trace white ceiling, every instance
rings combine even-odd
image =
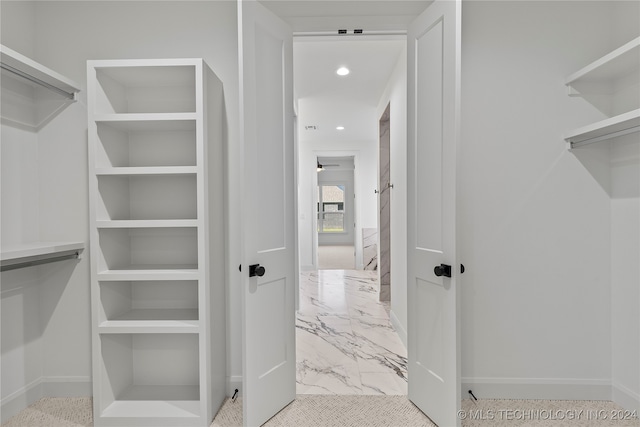
[[[376,106],[406,45],[405,36],[375,36],[369,35],[393,32],[402,34],[413,20],[418,15],[430,4],[432,0],[259,0],[268,8],[290,25],[296,36],[294,44],[294,80],[296,101],[298,106],[298,120],[301,130],[300,141],[363,141],[377,138],[377,127]],[[354,29],[363,29],[363,36],[337,36],[338,29],[345,29],[352,35]],[[341,66],[346,66],[352,71],[348,76],[340,77],[334,72]],[[312,125],[318,128],[314,131],[305,131],[303,127]],[[322,33],[330,36],[308,36],[309,33]],[[340,124],[346,129],[338,132],[335,128]]]
[[[260,0],[264,5],[288,23],[295,32],[324,31],[336,31],[341,28],[348,29],[363,29],[366,35],[367,31],[392,30],[405,30],[410,22],[430,4],[433,0]]]
[[[301,126],[300,140],[339,140],[362,141],[377,137],[375,110],[392,73],[405,47],[405,40],[384,40],[368,41],[363,39],[356,41],[352,40],[330,41],[302,41],[294,43],[294,90],[298,105],[298,121]],[[335,73],[340,66],[347,66],[351,71],[349,75],[341,77]],[[318,128],[313,131],[303,130],[308,125],[313,125]],[[339,131],[335,129],[339,125],[344,126],[346,130]]]
[[[375,107],[382,92],[405,45],[405,40],[354,41],[350,40],[339,41],[294,42],[294,69],[295,93],[298,98],[321,97],[330,97],[334,99],[355,99]],[[335,71],[343,65],[350,69],[350,74],[346,76],[338,76]]]

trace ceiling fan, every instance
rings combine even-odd
[[[317,171],[319,172],[325,170],[325,167],[338,167],[342,165],[338,164],[321,164],[318,159],[317,162]]]

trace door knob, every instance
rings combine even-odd
[[[440,266],[436,266],[434,269],[434,274],[439,277],[442,276],[451,278],[451,265],[441,264]]]
[[[249,277],[259,276],[260,277],[264,276],[264,275],[266,271],[264,267],[258,264],[254,264],[256,265],[250,265],[249,268]]]

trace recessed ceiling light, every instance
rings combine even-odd
[[[336,72],[339,76],[345,76],[349,74],[350,72],[350,70],[348,68],[344,67],[340,67]]]
[[[336,129],[339,130],[343,130],[345,129],[344,126],[337,126]]]

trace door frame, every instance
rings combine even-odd
[[[320,188],[321,184],[324,186],[344,186],[343,214],[343,231],[335,234],[341,236],[334,239],[339,241],[331,245],[347,245],[348,242],[350,246],[355,246],[355,226],[354,209],[355,205],[354,198],[354,175],[353,170],[347,171],[339,172],[347,172],[350,176],[345,179],[329,179],[325,180],[323,174],[318,176],[318,192],[321,193]],[[332,234],[328,232],[323,233],[316,231],[318,237],[318,246],[322,246],[319,242],[321,240],[333,240]],[[315,209],[318,211],[320,203]],[[323,206],[323,213],[326,213]],[[320,235],[327,235],[325,238]],[[331,157],[326,158],[331,160]],[[331,170],[325,170],[325,172]]]
[[[332,34],[312,32],[296,31],[293,35],[294,44],[297,40],[309,38],[320,38],[327,41],[346,41],[358,39],[363,40],[363,38],[385,40],[402,38],[408,45],[408,32],[405,30],[398,31],[389,31],[382,34],[376,34],[357,36],[339,36]],[[354,218],[356,225],[356,269],[358,266],[358,259],[362,257],[362,247],[360,225],[360,214],[358,210],[357,203],[354,203]],[[354,155],[354,163],[358,169],[358,151],[312,150],[315,157],[322,157]],[[317,232],[317,219],[315,215],[312,220],[313,238],[312,256],[313,262],[313,266],[317,269],[317,249],[318,245]],[[298,159],[298,148],[299,140],[297,137],[300,131],[298,122],[294,133],[296,136],[294,143],[294,148],[296,155],[296,162],[306,162],[310,159]],[[354,193],[358,198],[358,178],[354,170]],[[304,172],[301,168],[299,163],[295,168],[296,177],[299,183],[299,175]],[[299,205],[296,198],[295,208],[296,212],[295,219],[297,224],[300,214],[299,209]],[[317,186],[317,173],[312,180],[312,192]],[[299,298],[299,283],[297,283],[296,290],[296,302]],[[296,271],[299,272],[299,256],[296,262]],[[296,236],[296,245],[300,244],[299,235]],[[312,206],[312,212],[315,212],[315,206]],[[378,227],[380,222],[378,213]],[[376,126],[378,121],[371,125]],[[379,137],[377,143],[379,149]],[[358,245],[361,249],[358,253]],[[295,230],[299,230],[297,226]],[[295,253],[299,254],[299,250]]]

